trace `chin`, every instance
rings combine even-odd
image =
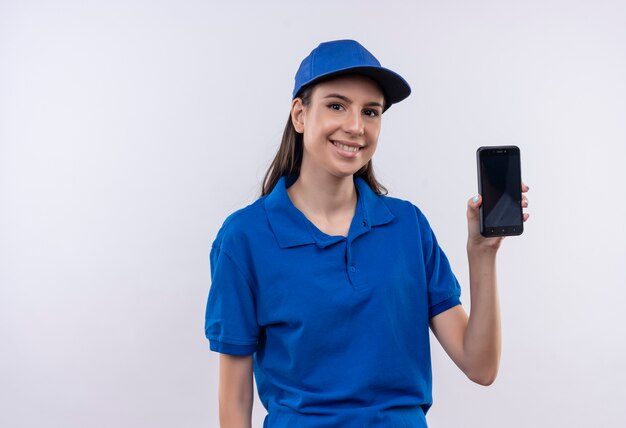
[[[337,168],[332,171],[331,172],[332,175],[340,179],[348,177],[353,177],[362,167],[362,166],[358,168],[342,169]]]

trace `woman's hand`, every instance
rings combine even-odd
[[[468,251],[475,251],[496,252],[498,249],[504,237],[483,237],[480,232],[479,208],[482,203],[482,195],[476,195],[468,201],[467,215],[468,223],[468,241],[467,243]],[[529,192],[529,187],[522,182],[522,199],[521,203],[523,208],[528,208],[528,199],[525,193]],[[529,213],[523,213],[523,221],[526,222],[529,217]]]

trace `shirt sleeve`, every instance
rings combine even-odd
[[[449,262],[444,252],[440,247],[434,234],[427,220],[420,210],[416,208],[419,220],[427,282],[429,305],[429,319],[457,305],[461,304],[460,298],[461,292],[461,288],[452,270]]]
[[[243,270],[239,268],[229,253],[214,245],[210,250],[211,283],[206,310],[205,323],[205,332],[210,344],[210,349],[216,352],[240,356],[252,354],[256,351],[259,333],[259,329],[256,319],[255,297],[249,279]]]

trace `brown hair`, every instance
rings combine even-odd
[[[290,114],[286,124],[278,151],[264,177],[261,190],[261,197],[269,194],[274,188],[282,176],[288,176],[299,177],[303,154],[303,136],[295,130]],[[389,191],[376,179],[371,159],[367,163],[357,171],[353,176],[363,178],[374,192],[379,195],[386,195]],[[314,86],[308,86],[303,89],[299,95],[303,105],[305,106],[309,105]]]

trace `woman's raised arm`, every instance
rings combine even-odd
[[[478,196],[468,201],[467,213],[468,225],[468,236],[467,249],[470,272],[470,287],[471,309],[469,317],[461,306],[454,307],[436,316],[431,319],[431,329],[447,353],[456,364],[472,381],[484,385],[490,385],[495,379],[498,371],[501,349],[500,311],[496,277],[496,254],[503,237],[482,237],[480,233],[479,216],[478,210],[483,198]],[[522,207],[526,208],[528,204],[527,196],[522,196]],[[522,183],[522,193],[528,192],[529,187]],[[523,222],[528,219],[529,213],[523,213]]]

